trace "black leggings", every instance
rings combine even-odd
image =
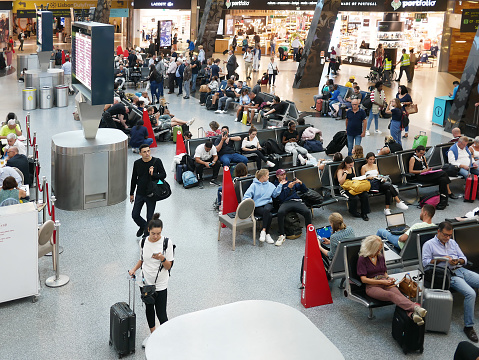
[[[441,170],[433,173],[422,175],[417,175],[418,182],[423,183],[431,183],[438,184],[439,186],[439,193],[446,196],[448,195],[448,191],[447,186],[451,181],[448,176],[446,172]]]
[[[360,202],[361,208],[361,214],[364,215],[370,213],[369,198],[369,196],[367,192],[363,192],[357,195],[353,195],[348,192],[347,191],[349,198],[349,212],[354,215],[357,214],[357,210],[358,202]]]
[[[245,152],[246,154],[250,153],[252,154],[252,153],[256,154],[255,161],[256,161],[256,165],[258,170],[261,169],[262,165],[262,161],[264,161],[266,163],[268,160],[264,154],[259,150],[256,150],[252,151]]]
[[[265,228],[265,233],[269,234],[270,226],[271,226],[272,218],[271,212],[273,209],[273,205],[270,203],[263,206],[257,207],[256,207],[254,212],[255,216],[262,216],[263,228]]]
[[[167,303],[167,289],[159,291],[156,291],[156,295],[155,304],[145,304],[146,312],[146,316],[149,328],[155,328],[155,307],[156,309],[156,314],[160,322],[160,325],[164,323],[168,320],[166,309]]]
[[[273,86],[275,84],[275,80],[276,76],[275,74],[268,74],[268,83],[270,86],[272,82]]]
[[[301,214],[304,218],[306,226],[312,223],[312,217],[311,212],[303,202],[301,201],[289,200],[291,201],[284,202],[280,207],[278,213],[278,223],[279,235],[285,235],[284,224],[284,218],[288,212],[295,212]]]
[[[398,196],[398,193],[391,183],[387,182],[381,182],[380,186],[379,187],[379,192],[385,195],[385,205],[390,205],[392,201],[392,198]]]

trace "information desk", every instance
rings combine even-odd
[[[433,112],[432,122],[437,125],[444,126],[444,122],[447,120],[453,101],[452,97],[447,96],[443,96],[441,97],[435,97]]]
[[[341,353],[321,331],[301,312],[286,305],[270,301],[251,300],[238,302],[208,309],[184,315],[172,319],[157,328],[148,341],[145,354],[148,360],[180,359],[211,360],[263,360],[267,359],[282,360],[300,359],[305,360],[315,360],[320,359],[337,360],[344,359]]]
[[[38,213],[33,203],[30,202],[25,204],[12,205],[0,207],[0,271],[2,275],[0,278],[0,303],[30,296],[38,295],[39,291],[38,268]]]

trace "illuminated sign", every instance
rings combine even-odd
[[[90,35],[85,35],[78,33],[75,38],[75,45],[76,49],[75,54],[75,74],[77,79],[91,91],[91,60],[92,44]]]

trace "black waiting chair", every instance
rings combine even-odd
[[[344,247],[344,265],[346,276],[346,286],[344,291],[344,295],[354,301],[361,303],[369,309],[368,319],[370,320],[374,319],[373,310],[375,308],[392,305],[392,302],[386,302],[375,299],[366,294],[366,285],[362,283],[360,278],[357,273],[357,264],[359,257],[360,244],[352,244]]]

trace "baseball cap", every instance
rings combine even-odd
[[[276,172],[276,174],[277,176],[286,174],[286,171],[283,169],[278,169]]]

